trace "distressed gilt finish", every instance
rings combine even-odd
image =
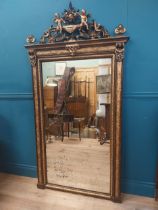
[[[35,113],[36,135],[37,154],[38,182],[38,188],[44,188],[55,189],[64,191],[69,192],[82,194],[101,198],[105,198],[110,199],[116,202],[120,202],[121,200],[120,180],[121,148],[121,104],[122,82],[122,65],[124,57],[124,44],[128,41],[128,37],[124,36],[116,36],[107,38],[87,40],[82,40],[67,42],[61,42],[49,44],[35,44],[27,45],[26,48],[28,49],[30,61],[32,66],[32,72],[33,80]],[[43,105],[42,82],[41,80],[42,76],[41,62],[46,61],[54,61],[61,60],[59,61],[70,60],[86,59],[89,58],[112,58],[112,83],[111,122],[111,135],[112,139],[111,144],[111,155],[110,153],[111,170],[110,168],[111,174],[110,179],[111,187],[110,194],[101,193],[61,186],[53,184],[49,184],[47,181],[46,149],[44,137],[44,120],[43,118],[44,114]]]

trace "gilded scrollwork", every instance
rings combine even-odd
[[[124,58],[124,43],[120,42],[117,42],[116,45],[115,53],[116,57],[116,61],[118,62],[122,62],[122,61]]]

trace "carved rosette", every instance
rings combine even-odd
[[[124,58],[124,43],[120,42],[121,43],[116,43],[116,47],[115,51],[116,59],[117,62],[122,62]]]
[[[121,24],[119,24],[115,29],[115,34],[119,35],[120,34],[124,34],[126,32],[126,28]]]
[[[65,47],[65,49],[69,52],[71,56],[74,56],[79,48],[79,44],[67,44]]]
[[[29,54],[30,62],[32,66],[32,67],[36,65],[36,61],[37,59],[36,54],[34,50],[29,50]]]

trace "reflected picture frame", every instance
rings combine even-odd
[[[99,94],[103,94],[110,93],[111,91],[111,74],[107,75],[100,75],[96,76],[96,93]]]
[[[64,75],[64,73],[66,66],[66,62],[57,62],[55,65],[55,70],[56,76],[60,76]]]

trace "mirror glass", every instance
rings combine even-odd
[[[47,179],[49,184],[54,184],[74,188],[105,193],[110,193],[110,151],[111,131],[110,127],[111,107],[111,58],[101,58],[97,59],[74,60],[62,61],[56,61],[42,62],[43,87],[44,123],[46,149],[47,169]]]

